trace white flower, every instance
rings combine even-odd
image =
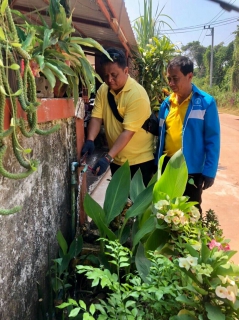
[[[154,204],[154,207],[158,210],[162,210],[164,207],[165,206],[169,205],[169,202],[166,200],[162,200],[158,201],[158,202]]]
[[[160,219],[164,220],[164,215],[159,213],[157,213],[156,217],[158,218],[156,219]]]
[[[198,209],[194,206],[193,205],[190,209],[192,218],[193,218],[197,221],[198,221],[200,217],[200,213]]]
[[[228,292],[227,288],[226,288],[222,286],[217,286],[215,292],[218,297],[222,298],[226,298],[228,294]]]
[[[170,217],[175,216],[175,214],[174,210],[170,210],[167,212],[167,216],[172,216]]]
[[[168,224],[171,223],[172,218],[169,216],[165,216],[164,219],[164,221],[168,223]]]
[[[228,286],[227,289],[227,294],[226,298],[234,303],[235,303],[236,299],[236,294],[237,296],[238,289],[236,285],[232,286]]]
[[[179,258],[179,266],[182,268],[186,268],[184,269],[189,270],[190,266],[190,265],[187,259],[185,258]]]
[[[228,275],[225,277],[218,275],[218,276],[222,283],[223,284],[229,283],[231,285],[235,285],[235,281],[231,280],[228,276]]]
[[[183,226],[184,225],[188,223],[187,217],[186,219],[186,216],[183,216],[181,217],[180,218],[180,222]]]
[[[186,259],[190,265],[191,266],[196,266],[197,264],[198,258],[197,257],[193,257],[189,255]]]
[[[172,222],[176,225],[178,225],[180,222],[180,218],[176,216],[172,218]]]

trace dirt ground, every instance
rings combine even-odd
[[[239,169],[238,171],[239,163],[239,115],[233,115],[220,112],[221,138],[221,148],[218,172],[215,181],[214,185],[210,188],[204,191],[202,207],[204,212],[210,209],[214,210],[219,219],[220,224],[226,239],[230,239],[230,246],[232,250],[239,250]],[[239,264],[239,252],[232,259],[235,263]]]

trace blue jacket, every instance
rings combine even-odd
[[[193,94],[188,107],[183,124],[182,137],[182,149],[186,162],[189,174],[201,173],[206,176],[214,178],[217,171],[220,152],[220,127],[217,107],[214,98],[205,92],[202,91],[192,84],[192,90]],[[161,105],[159,113],[159,133],[158,156],[157,161],[163,153],[165,140],[166,128],[165,120],[169,112],[170,103],[169,98],[168,96]]]

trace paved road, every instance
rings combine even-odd
[[[210,188],[204,191],[202,207],[204,212],[210,209],[213,209],[217,216],[225,237],[227,239],[231,239],[230,246],[232,250],[239,250],[239,116],[236,116],[228,114],[220,113],[221,133],[221,150],[218,171],[214,185]],[[239,264],[239,251],[232,259],[235,263]]]

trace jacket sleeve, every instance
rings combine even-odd
[[[204,133],[205,151],[206,155],[205,162],[203,170],[203,175],[205,175],[214,178],[216,175],[219,160],[220,152],[220,125],[218,112],[215,100],[212,96],[209,104],[205,114],[204,129]]]

